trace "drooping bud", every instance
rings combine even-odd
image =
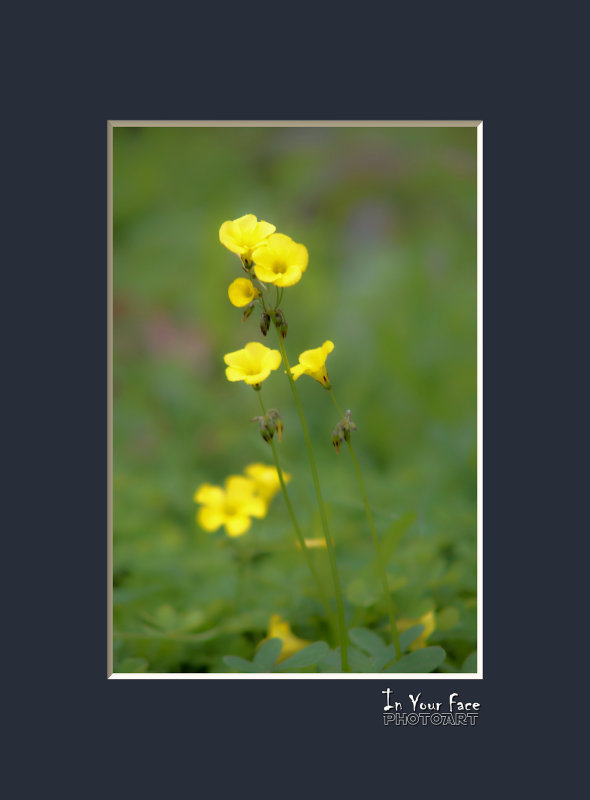
[[[275,432],[275,427],[272,423],[267,417],[267,415],[263,416],[259,416],[255,417],[250,421],[255,421],[259,423],[259,427],[260,433],[263,439],[268,443],[270,443],[272,439]]]
[[[332,434],[332,443],[337,453],[339,453],[340,445],[342,440],[339,434],[339,425],[334,430]]]
[[[343,441],[350,442],[351,431],[356,430],[357,429],[355,424],[351,418],[351,410],[347,410],[344,418],[337,424],[332,433],[332,443],[338,453],[341,442]]]
[[[277,308],[273,310],[273,321],[275,325],[283,340],[285,339],[287,334],[288,328],[288,324],[282,310]]]
[[[250,316],[253,313],[255,305],[254,303],[250,303],[246,308],[243,315],[242,320],[242,322],[245,322]]]
[[[260,329],[263,335],[266,336],[269,330],[270,324],[270,318],[269,314],[264,310],[260,319]]]
[[[274,427],[276,431],[278,440],[280,443],[282,440],[283,426],[283,422],[281,417],[277,409],[270,409],[267,414],[269,421]]]

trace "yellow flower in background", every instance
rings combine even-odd
[[[304,540],[305,544],[308,549],[327,549],[327,546],[325,538],[309,538],[305,537]],[[302,550],[301,545],[298,540],[297,545],[298,549]]]
[[[434,610],[432,609],[419,618],[413,619],[399,619],[397,622],[397,628],[400,633],[405,631],[415,625],[423,625],[424,629],[418,638],[410,645],[409,650],[412,651],[425,647],[429,636],[434,632],[436,626]]]
[[[224,488],[207,483],[200,485],[194,495],[194,501],[203,505],[197,512],[197,521],[204,530],[211,532],[218,530],[224,524],[227,534],[231,537],[241,536],[251,527],[251,517],[264,518],[267,508],[265,503],[256,493],[256,484],[246,476],[230,476],[226,479]]]
[[[248,214],[231,221],[227,221],[222,224],[219,231],[219,238],[221,243],[232,252],[237,254],[244,260],[250,260],[253,250],[266,240],[276,230],[275,226],[262,220],[258,221],[256,215]]]
[[[274,466],[270,466],[260,463],[255,463],[248,465],[245,469],[245,474],[253,480],[256,486],[256,493],[269,505],[276,494],[281,488],[278,472]],[[291,480],[291,475],[283,471],[283,477],[285,484]]]
[[[291,630],[288,622],[283,619],[279,614],[273,614],[270,619],[267,638],[262,641],[266,641],[273,638],[277,638],[281,639],[283,643],[282,648],[276,663],[283,661],[293,655],[311,643],[296,636]]]
[[[305,351],[299,355],[299,364],[295,365],[291,370],[291,374],[295,380],[303,374],[309,375],[328,389],[331,387],[326,368],[326,362],[327,356],[334,350],[334,343],[327,339],[320,348]]]
[[[265,380],[270,374],[271,370],[276,370],[281,362],[281,353],[277,350],[273,350],[257,342],[250,342],[242,349],[225,355],[224,360],[227,365],[226,376],[228,380],[233,382],[243,380],[248,384],[255,386]]]
[[[238,308],[246,306],[255,299],[260,296],[260,292],[255,288],[250,280],[246,278],[237,278],[232,282],[228,288],[228,296],[231,303]]]
[[[280,287],[292,286],[299,281],[308,264],[308,252],[304,245],[296,243],[288,236],[278,233],[273,233],[264,243],[253,252],[254,270],[259,280]]]

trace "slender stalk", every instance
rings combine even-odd
[[[329,559],[337,607],[340,638],[342,672],[349,672],[347,645],[347,634],[342,594],[333,545],[329,529],[314,456],[309,432],[301,403],[295,385],[283,340],[281,335],[275,324],[279,346],[299,416],[308,454],[314,485],[318,502],[318,506]]]
[[[397,628],[393,604],[387,581],[385,566],[383,562],[382,555],[381,544],[376,532],[364,483],[358,462],[349,436],[346,440],[356,472],[374,545],[376,552],[379,575],[383,588],[392,634],[392,638],[394,645],[397,659],[401,658],[401,650]],[[332,388],[329,389],[330,393],[335,406],[341,417],[345,418],[337,402]]]
[[[269,441],[272,451],[276,469],[287,508],[299,543],[302,550],[324,606],[329,620],[337,635],[338,630],[336,622],[326,594],[324,590],[303,535],[297,521],[288,493],[284,479],[278,456],[278,452],[273,438]],[[263,415],[267,414],[266,413],[260,389],[258,395]]]

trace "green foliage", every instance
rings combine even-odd
[[[256,673],[283,672],[292,672],[312,667],[319,663],[329,650],[328,645],[324,642],[316,642],[308,645],[290,657],[278,663],[275,663],[282,649],[282,641],[276,637],[268,640],[261,645],[257,651],[252,662],[242,658],[229,655],[224,657],[223,661],[232,671]]]
[[[404,656],[398,661],[386,667],[383,671],[390,673],[430,673],[444,661],[446,654],[442,647],[434,646],[417,650]]]
[[[315,643],[271,669],[338,671],[337,643],[296,540],[280,493],[266,515],[238,540],[200,530],[195,521],[194,491],[203,481],[219,484],[254,461],[272,464],[272,453],[250,421],[260,410],[252,389],[226,381],[222,355],[262,338],[254,315],[245,322],[227,298],[228,283],[242,275],[239,259],[218,243],[220,223],[251,212],[308,246],[310,264],[300,283],[286,290],[282,306],[289,325],[285,343],[290,359],[330,338],[336,345],[326,364],[340,405],[351,410],[358,429],[352,435],[379,536],[397,618],[413,626],[402,634],[404,658],[393,665],[386,609],[375,571],[375,556],[354,471],[346,447],[336,454],[329,438],[338,418],[327,392],[305,375],[296,382],[310,429],[342,579],[353,671],[474,671],[477,639],[476,554],[476,134],[474,129],[332,128],[115,128],[114,137],[113,399],[114,671],[191,672],[266,671],[277,645],[267,641],[269,617],[279,612],[299,637]],[[279,409],[285,428],[279,458],[292,477],[288,489],[305,537],[321,537],[305,448],[286,378],[277,371],[263,385],[266,405]],[[420,650],[407,651],[423,631],[416,620],[433,609],[436,627]],[[318,572],[329,588],[331,579],[324,549],[311,551]],[[276,348],[272,329],[264,343]]]

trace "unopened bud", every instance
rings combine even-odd
[[[347,409],[345,416],[336,426],[332,433],[332,443],[338,453],[341,442],[343,441],[350,442],[351,431],[356,430],[356,426],[351,417],[351,411]]]
[[[261,433],[262,438],[268,443],[270,443],[273,437],[273,433],[265,426],[263,426],[260,431]]]
[[[283,311],[280,309],[274,309],[272,313],[273,315],[273,321],[275,325],[283,340],[285,339],[288,331],[288,324],[285,318]]]
[[[246,308],[243,315],[242,320],[242,322],[245,322],[250,316],[253,313],[254,309],[254,303],[250,303]]]
[[[273,422],[268,418],[268,415],[263,416],[256,416],[250,421],[259,423],[259,427],[260,433],[263,439],[268,443],[270,443],[272,439],[275,432],[275,426]]]
[[[263,335],[266,336],[269,330],[270,324],[270,317],[268,313],[264,311],[261,316],[260,321],[260,329]]]
[[[283,426],[283,422],[281,417],[277,409],[270,409],[267,413],[267,417],[269,422],[273,427],[273,431],[276,431],[278,440],[280,443],[282,440]]]

